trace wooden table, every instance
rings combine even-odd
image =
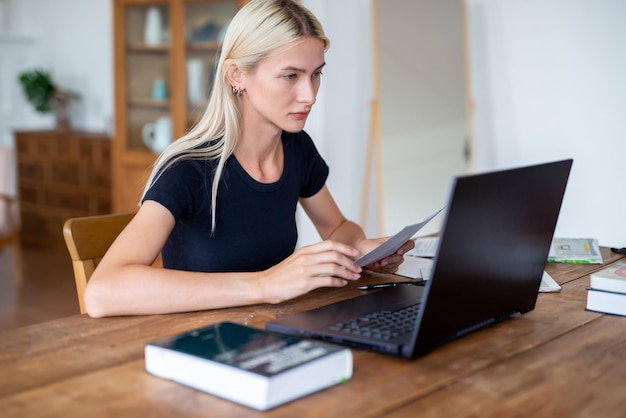
[[[320,289],[296,300],[278,305],[265,305],[183,314],[97,319],[79,315],[0,333],[0,417],[208,417],[229,417],[266,415],[272,417],[401,417],[428,416],[455,417],[463,416],[484,417],[532,416],[559,417],[581,416],[588,417],[626,416],[626,318],[585,311],[588,274],[603,267],[598,265],[550,264],[545,268],[562,287],[561,293],[540,294],[534,311],[473,333],[439,348],[424,357],[411,361],[354,349],[354,374],[350,381],[263,413],[151,376],[144,371],[143,346],[148,341],[226,320],[262,327],[267,320],[318,306],[358,294],[353,285],[340,289]],[[605,265],[625,258],[602,247]],[[370,275],[364,281],[380,281],[381,277]]]

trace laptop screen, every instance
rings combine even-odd
[[[417,342],[416,351],[427,350],[450,339],[517,312],[524,313],[534,308],[550,245],[556,225],[571,166],[572,159],[552,163],[456,178],[453,183],[430,282],[426,289],[419,317],[419,332],[413,335]]]

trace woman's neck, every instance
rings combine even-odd
[[[243,135],[240,139],[234,151],[234,154],[240,164],[251,177],[262,183],[272,183],[278,180],[282,175],[284,164],[284,159],[283,150],[280,132],[272,136],[257,136],[255,137]]]

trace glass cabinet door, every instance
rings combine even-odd
[[[223,38],[227,26],[237,10],[237,1],[188,2],[185,6],[185,69],[187,114],[186,123],[188,128],[197,122],[204,112],[214,75],[219,45]]]
[[[171,57],[170,20],[170,7],[166,4],[129,5],[126,10],[125,29],[126,37],[125,41],[126,101],[126,144],[128,150],[143,150],[150,149],[154,152],[160,152],[172,139],[170,80]]]

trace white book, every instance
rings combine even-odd
[[[587,292],[587,310],[616,315],[626,316],[626,294],[621,293],[609,292],[601,290],[597,290],[589,288]]]
[[[586,264],[602,264],[603,260],[600,250],[598,240],[594,238],[553,238],[551,244],[547,261],[552,262]]]
[[[156,376],[182,384],[258,410],[266,410],[347,380],[351,378],[353,367],[352,353],[349,349],[318,341],[296,338],[228,322],[224,322],[203,328],[145,344],[145,363],[146,371]]]
[[[626,263],[622,262],[618,262],[608,267],[593,273],[590,276],[590,287],[594,289],[601,290],[623,293],[626,294]]]

